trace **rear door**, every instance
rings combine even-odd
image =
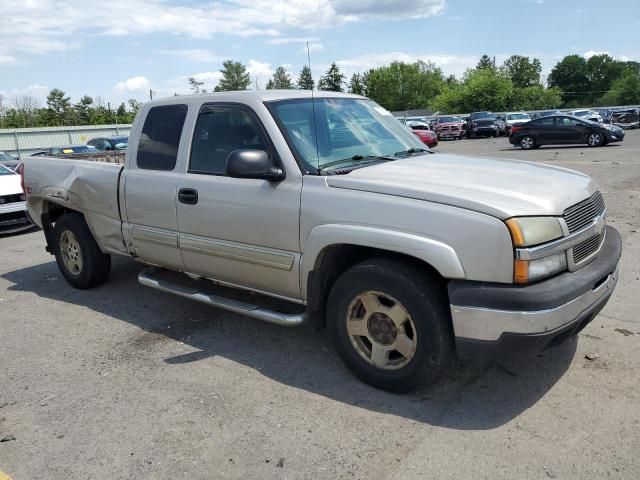
[[[537,145],[549,144],[553,143],[554,139],[555,123],[553,117],[543,117],[530,122],[529,121],[528,127],[524,127],[534,129],[534,134]]]
[[[184,125],[188,108],[186,104],[171,104],[151,107],[147,113],[141,130],[131,136],[135,143],[130,146],[132,154],[127,160],[128,167],[125,173],[124,188],[125,205],[127,222],[124,226],[126,239],[130,253],[148,262],[181,270],[183,265],[178,246],[178,231],[176,205],[178,159],[185,154],[182,139],[185,132]]]
[[[228,283],[292,299],[300,299],[299,274],[300,249],[299,238],[299,213],[302,182],[300,176],[289,171],[282,182],[273,182],[261,179],[231,178],[225,174],[227,156],[232,150],[253,149],[266,151],[272,160],[279,163],[279,157],[263,123],[255,111],[246,104],[210,102],[203,105],[197,115],[186,173],[181,174],[178,183],[178,204],[179,240],[185,271]]]

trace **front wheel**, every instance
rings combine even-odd
[[[401,262],[385,259],[371,259],[363,262],[347,270],[335,283],[330,293],[327,306],[327,323],[332,340],[338,354],[349,369],[363,381],[375,387],[396,392],[413,390],[423,384],[433,382],[448,365],[454,354],[453,336],[448,308],[443,289],[437,280],[423,271]]]
[[[531,136],[524,136],[526,137],[521,138],[519,142],[520,147],[524,150],[528,150],[534,148],[535,148],[536,144],[534,138]]]
[[[54,229],[55,244],[55,256],[59,269],[69,284],[78,289],[87,289],[102,284],[108,277],[111,263],[109,255],[101,252],[82,215],[74,213],[64,215],[56,221]]]
[[[592,133],[588,135],[588,146],[591,147],[595,147],[603,145],[604,141],[604,137],[599,133]]]

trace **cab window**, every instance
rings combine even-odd
[[[221,175],[225,174],[227,157],[233,150],[247,149],[264,150],[270,152],[269,144],[262,127],[255,115],[249,108],[239,105],[204,105],[199,113],[194,132],[188,173],[195,173]]]

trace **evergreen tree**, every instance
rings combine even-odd
[[[338,67],[334,61],[324,76],[320,80],[318,84],[318,89],[327,91],[344,92],[343,85],[345,78]]]
[[[315,83],[313,79],[311,71],[309,66],[305,65],[302,69],[299,75],[297,82],[297,88],[305,90],[313,90]]]
[[[348,92],[359,95],[365,95],[365,88],[364,79],[362,75],[358,73],[354,73],[351,78],[349,85]]]
[[[284,67],[280,66],[276,68],[271,81],[273,89],[293,89],[293,84],[289,75]]]
[[[84,125],[88,125],[91,124],[91,119],[93,99],[85,94],[73,107],[75,111],[78,122]]]
[[[265,89],[269,90],[274,89],[275,89],[275,84],[273,80],[274,79],[269,79],[265,85]]]
[[[47,97],[47,111],[49,119],[52,125],[59,126],[72,123],[74,117],[70,101],[70,97],[67,97],[65,92],[59,89],[53,88]]]
[[[206,93],[206,89],[202,89],[204,82],[195,80],[195,77],[189,77],[188,80],[190,87],[194,94]]]
[[[223,77],[215,88],[217,92],[222,91],[247,90],[251,82],[250,74],[247,71],[246,66],[239,62],[231,60],[227,60],[223,62],[223,68],[219,71],[222,73]]]
[[[476,69],[495,69],[495,64],[493,60],[487,55],[485,53],[480,59],[476,67]]]

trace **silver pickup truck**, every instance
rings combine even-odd
[[[327,327],[339,356],[358,377],[377,387],[395,391],[409,390],[438,377],[454,356],[499,356],[530,355],[561,342],[583,329],[607,303],[616,284],[622,243],[617,230],[605,224],[606,210],[602,195],[588,175],[528,162],[434,154],[384,108],[361,96],[325,92],[291,91],[245,91],[164,99],[145,104],[136,117],[123,165],[65,158],[30,158],[25,162],[24,181],[30,214],[43,229],[48,247],[66,280],[76,288],[90,288],[107,281],[111,254],[130,256],[150,266],[139,274],[141,284],[277,324]],[[240,288],[254,293],[237,296]]]

